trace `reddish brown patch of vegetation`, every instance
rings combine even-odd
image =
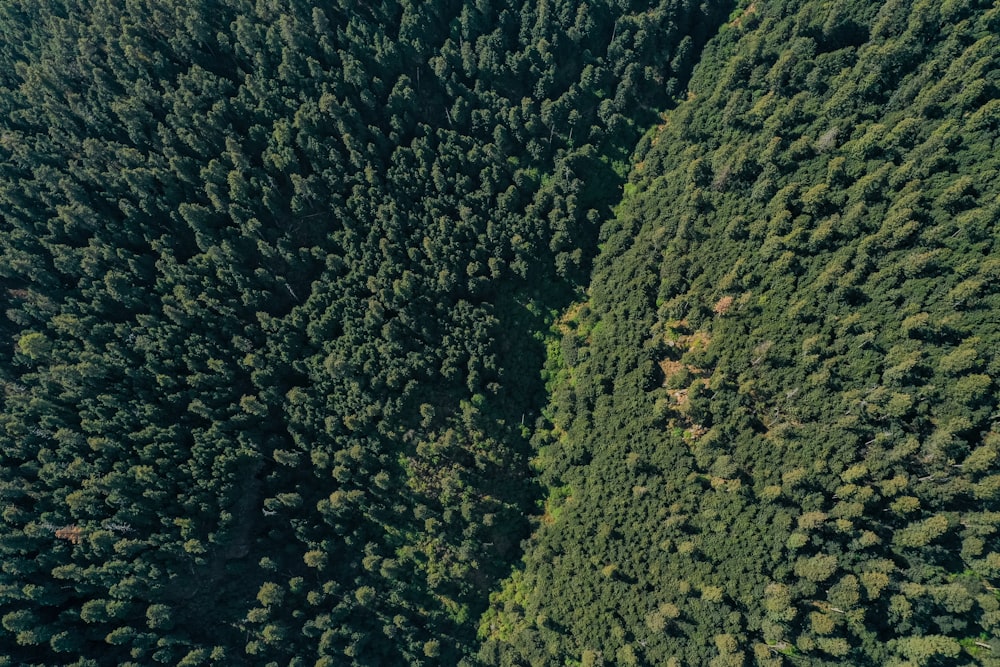
[[[717,314],[724,314],[729,310],[733,303],[735,297],[727,295],[718,300],[713,307],[713,311]]]
[[[65,526],[56,530],[54,535],[58,538],[67,540],[74,544],[80,544],[82,533],[80,527],[74,525],[72,526]]]

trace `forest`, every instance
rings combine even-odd
[[[661,665],[1000,665],[1000,247],[1000,9],[985,0],[614,0],[309,2],[305,0],[8,0],[0,15],[0,665],[536,666]]]

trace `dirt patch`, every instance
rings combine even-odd
[[[756,12],[757,6],[755,2],[749,5],[742,13],[731,21],[730,25],[734,27],[740,27],[742,24],[742,19],[747,16],[754,14]]]
[[[675,374],[687,367],[681,362],[668,359],[660,361],[658,364],[662,371],[665,379],[667,379],[675,375]]]

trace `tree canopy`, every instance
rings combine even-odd
[[[981,0],[859,2],[678,0],[347,2],[216,0],[11,0],[0,6],[0,517],[0,665],[875,665],[994,664],[1000,662],[1000,496],[998,406],[1000,157],[1000,10]]]
[[[520,550],[539,491],[528,465],[530,430],[544,401],[542,332],[588,276],[599,229],[619,197],[634,143],[687,80],[697,51],[726,13],[722,2],[412,2],[56,1],[5,3],[0,10],[0,273],[4,279],[0,480],[4,501],[0,572],[1,661],[10,664],[456,664],[475,655],[477,618]]]
[[[602,249],[586,299],[562,317],[548,365],[554,380],[545,427],[536,433],[537,465],[549,492],[546,510],[518,571],[495,598],[481,626],[487,664],[919,665],[996,663],[1000,653],[997,592],[997,341],[997,127],[990,119],[998,93],[997,10],[986,3],[877,3],[770,2],[749,4],[734,13],[703,53],[685,101],[642,139],[618,215],[604,227]]]

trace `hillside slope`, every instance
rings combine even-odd
[[[518,572],[484,618],[482,659],[489,664],[948,665],[1000,663],[1000,574],[997,376],[1000,371],[999,260],[1000,12],[989,2],[752,2],[709,44],[684,103],[646,138],[617,218],[606,225],[588,300],[564,315],[548,362],[553,394],[535,460],[549,491],[545,514]]]

